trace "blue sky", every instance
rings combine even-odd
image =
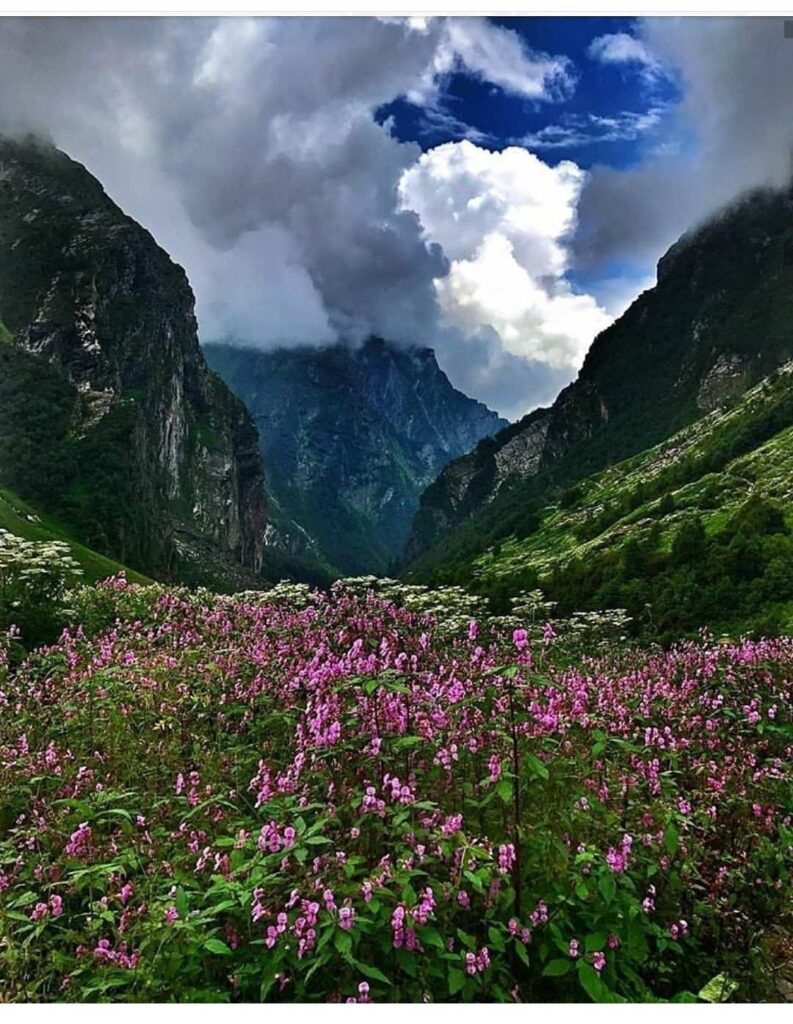
[[[680,150],[691,143],[671,116],[684,95],[682,85],[672,66],[644,64],[641,60],[607,60],[597,40],[637,39],[639,26],[636,19],[611,17],[512,17],[487,19],[491,25],[518,35],[527,52],[565,58],[569,61],[570,83],[558,96],[531,99],[470,74],[464,67],[446,77],[433,104],[401,98],[379,108],[374,115],[399,141],[416,143],[425,151],[466,138],[494,152],[517,146],[530,150],[551,167],[570,160],[586,172],[596,166],[624,172],[652,158],[654,148],[663,145]],[[564,275],[575,292],[594,294],[605,306],[620,310],[626,299],[648,285],[654,269],[654,259],[620,259],[601,260],[596,267],[570,266]]]
[[[455,385],[513,419],[552,398],[576,375],[594,338],[653,282],[656,262],[677,237],[750,187],[789,182],[793,144],[793,47],[779,18],[269,18],[56,18],[5,19],[0,37],[0,131],[43,130],[101,180],[108,193],[185,267],[196,294],[200,338],[263,348],[359,341],[374,334],[401,345],[430,345]]]
[[[473,129],[471,136],[493,150],[520,143],[542,155],[545,162],[554,165],[563,160],[572,160],[585,169],[599,163],[625,169],[640,161],[649,144],[663,136],[665,118],[659,112],[655,129],[635,132],[634,137],[597,140],[609,128],[598,129],[592,118],[620,119],[623,134],[631,134],[625,114],[645,115],[652,111],[668,111],[681,97],[682,91],[671,70],[647,80],[638,64],[609,64],[593,58],[588,51],[594,40],[608,35],[633,34],[636,19],[609,17],[515,17],[489,19],[491,23],[517,33],[530,50],[569,57],[576,82],[566,97],[555,102],[529,100],[462,72],[451,75],[444,86],[439,105],[450,121],[444,124],[425,108],[401,98],[378,109],[376,116],[380,122],[392,117],[392,132],[402,141],[413,141],[425,149],[466,137],[466,129]],[[560,124],[592,140],[571,145],[546,145],[534,140],[543,129]]]

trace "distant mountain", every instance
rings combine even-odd
[[[400,348],[374,338],[360,347],[337,345],[321,348],[293,348],[267,352],[216,344],[203,346],[208,363],[245,403],[258,427],[267,476],[271,512],[268,543],[273,551],[285,553],[328,575],[386,572],[401,553],[422,491],[448,462],[506,424],[495,413],[455,389],[439,367],[432,351],[426,348]]]
[[[464,578],[473,557],[510,536],[525,537],[536,531],[538,511],[564,488],[598,470],[652,446],[711,411],[730,405],[748,388],[793,356],[793,199],[789,190],[753,193],[696,230],[682,237],[659,262],[657,286],[641,295],[624,315],[595,339],[577,380],[562,391],[551,408],[537,410],[448,466],[423,495],[406,549],[406,560],[417,578]]]
[[[16,141],[0,138],[0,484],[62,524],[76,541],[154,577],[230,585],[255,581],[262,566],[266,513],[262,466],[255,429],[243,405],[208,368],[198,347],[193,295],[185,275],[143,228],[122,213],[86,169],[53,147],[34,140]]]

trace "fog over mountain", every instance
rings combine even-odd
[[[682,99],[666,116],[668,128],[634,167],[580,166],[569,158],[554,163],[551,150],[490,142],[462,124],[457,138],[430,149],[398,138],[389,119],[377,122],[377,111],[400,96],[429,117],[449,117],[444,89],[459,74],[554,117],[556,107],[575,93],[579,69],[568,56],[534,50],[516,30],[482,19],[47,19],[4,19],[0,32],[0,131],[42,131],[99,177],[111,195],[184,265],[196,292],[201,338],[234,338],[239,344],[267,348],[383,336],[396,343],[432,345],[453,384],[513,418],[554,396],[575,375],[591,341],[649,280],[654,260],[680,231],[749,185],[778,181],[788,168],[793,99],[787,87],[793,50],[779,19],[643,20],[630,36],[604,36],[587,59],[637,75],[649,105],[659,76],[674,75],[681,81]]]

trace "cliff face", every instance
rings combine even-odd
[[[88,544],[148,573],[170,578],[217,579],[258,572],[262,563],[266,517],[262,468],[255,429],[244,407],[209,370],[198,346],[193,296],[185,274],[138,224],[124,215],[83,167],[47,144],[0,140],[0,313],[3,366],[0,457],[0,479],[62,519]]]
[[[562,391],[551,409],[533,412],[464,459],[450,464],[422,497],[406,550],[406,560],[446,558],[432,549],[449,544],[446,534],[461,527],[469,536],[457,546],[455,557],[468,557],[482,547],[477,532],[489,543],[521,527],[520,504],[541,503],[555,487],[562,486],[655,444],[706,413],[726,406],[793,355],[793,201],[788,190],[756,192],[677,242],[659,262],[657,286],[641,295],[622,317],[595,339],[577,380]]]
[[[329,573],[385,573],[400,554],[421,492],[450,460],[473,447],[479,439],[504,425],[495,413],[454,389],[428,349],[401,349],[376,339],[358,348],[341,345],[264,352],[221,345],[205,345],[206,359],[246,404],[258,427],[268,478],[272,513],[268,541],[272,547],[323,566]]]

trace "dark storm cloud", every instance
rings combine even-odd
[[[8,19],[0,23],[0,130],[40,129],[98,176],[115,200],[148,228],[187,270],[196,292],[202,337],[222,334],[253,345],[316,343],[377,333],[394,341],[437,344],[444,367],[456,383],[470,378],[469,359],[477,360],[486,391],[494,391],[505,360],[492,359],[491,341],[477,355],[477,343],[439,327],[435,282],[449,271],[445,255],[423,233],[417,215],[397,203],[397,188],[404,171],[417,162],[419,147],[401,143],[373,119],[373,110],[403,95],[424,106],[431,117],[445,76],[458,70],[534,101],[568,94],[574,83],[568,59],[530,52],[518,35],[481,19],[413,21],[345,18]]]

